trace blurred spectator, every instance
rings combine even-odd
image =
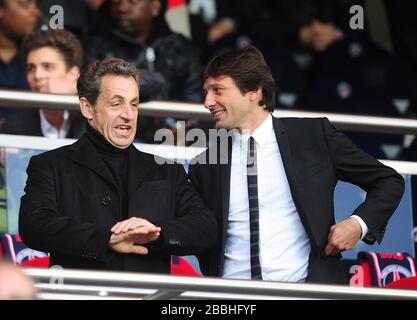
[[[269,44],[272,47],[286,47],[285,38],[289,38],[287,34],[290,26],[289,15],[287,0],[261,0],[257,1],[247,0],[230,0],[226,1],[216,0],[189,0],[190,19],[192,26],[192,41],[200,47],[203,53],[207,44],[216,42],[216,41],[233,33],[242,34]],[[256,15],[252,14],[256,11]]]
[[[417,84],[413,73],[404,65],[402,61],[391,55],[381,48],[369,42],[351,41],[346,39],[333,44],[315,57],[312,76],[303,106],[310,109],[317,109],[321,111],[339,112],[376,115],[407,115],[413,110],[412,106],[416,98],[414,88]],[[388,106],[384,109],[381,103],[370,103],[369,98],[376,99],[385,99]]]
[[[0,300],[28,300],[35,299],[36,292],[33,281],[27,276],[15,265],[10,264],[6,263],[2,263],[0,266]]]
[[[276,42],[269,41],[265,34],[269,34],[268,29],[253,31],[250,26],[255,22],[248,11],[249,9],[262,11],[267,9],[265,0],[258,3],[253,3],[248,7],[244,9],[235,1],[225,3],[221,2],[217,2],[218,14],[221,18],[214,23],[208,31],[207,37],[207,45],[202,56],[203,64],[207,64],[214,56],[227,49],[235,49],[242,48],[249,45],[253,45],[260,49],[264,55],[266,60],[270,67],[274,80],[278,83],[276,95],[278,99],[276,106],[280,108],[295,107],[298,99],[302,94],[304,86],[304,81],[302,72],[293,60],[289,50]],[[236,11],[232,11],[234,7]]]
[[[205,49],[204,61],[208,61],[221,52],[228,49],[236,49],[245,47],[249,45],[254,45],[261,50],[265,58],[271,69],[274,80],[278,84],[276,90],[277,103],[275,104],[277,108],[294,108],[297,104],[299,98],[302,94],[304,87],[304,81],[302,72],[293,60],[289,51],[282,47],[273,47],[269,44],[247,35],[232,31],[214,42]]]
[[[28,85],[26,79],[19,52],[19,45],[24,36],[31,33],[35,27],[40,13],[36,4],[36,0],[0,0],[0,88],[7,89],[28,89]],[[4,121],[13,111],[13,109],[0,108],[0,127]]]
[[[299,33],[300,42],[304,45],[311,46],[314,50],[319,51],[325,51],[330,45],[339,40],[342,39],[343,35],[341,31],[337,29],[335,25],[330,22],[323,22],[319,20],[314,19],[311,23],[307,25],[300,28]]]
[[[417,2],[412,0],[404,0],[400,1],[392,0],[385,0],[386,10],[388,18],[391,35],[394,47],[394,53],[398,55],[408,63],[413,65],[414,72],[417,72],[417,21],[415,17],[417,10]]]
[[[414,76],[404,64],[380,47],[370,42],[369,37],[366,30],[352,30],[349,26],[349,7],[355,3],[350,2],[309,0],[302,2],[294,7],[294,15],[298,29],[298,39],[299,43],[296,61],[304,68],[306,83],[305,95],[300,101],[300,106],[304,109],[318,111],[387,116],[400,116],[412,113],[416,99],[414,89],[416,81]],[[349,133],[350,138],[359,146],[375,157],[386,159],[394,159],[400,154],[403,142],[403,135]]]
[[[302,62],[299,62],[304,59],[296,59],[305,69],[307,87],[305,98],[301,101],[302,107],[323,111],[378,115],[406,115],[412,113],[415,96],[414,89],[417,84],[415,76],[403,62],[390,54],[379,46],[371,42],[366,30],[352,30],[349,26],[350,13],[348,8],[355,3],[350,1],[308,0],[301,2],[297,1],[293,7],[295,20],[298,27],[299,50],[311,55]],[[362,0],[357,4],[363,4]]]
[[[261,0],[257,1],[247,0],[232,0],[226,1],[216,0],[217,22],[212,25],[209,31],[209,38],[214,39],[212,38],[222,30],[224,35],[229,31],[232,24],[234,29],[241,33],[246,34],[257,39],[270,44],[273,47],[288,47],[288,39],[292,31],[292,24],[290,13],[294,1],[282,0]]]
[[[201,66],[195,50],[190,41],[183,36],[170,30],[164,18],[164,3],[159,0],[110,0],[105,2],[98,12],[99,26],[86,38],[85,47],[89,60],[100,59],[111,57],[121,58],[135,65],[140,70],[141,86],[141,101],[154,100],[168,100],[192,102],[202,102],[201,77]],[[141,130],[138,130],[139,137],[146,142],[153,142],[154,131],[162,127],[176,128],[176,121],[160,119],[152,119],[145,117],[139,117]]]
[[[352,16],[349,11],[351,6],[356,5],[363,5],[363,0],[358,1],[348,0],[298,0],[292,4],[292,18],[297,29],[297,35],[302,44],[313,47],[314,50],[323,51],[330,45],[336,41],[345,38],[357,40],[368,39],[366,27],[364,30],[356,29],[354,30],[350,28],[349,20]]]
[[[37,31],[26,37],[22,45],[22,53],[26,66],[27,79],[33,92],[60,94],[73,95],[77,94],[76,84],[79,76],[83,58],[83,51],[80,43],[76,37],[71,33],[63,29],[55,29],[57,30]],[[51,137],[60,138],[79,138],[85,131],[85,122],[79,113],[80,112],[58,111],[47,109],[32,109],[28,110],[19,110],[9,118],[1,130],[1,133]]]
[[[141,73],[141,79],[151,85],[141,89],[142,99],[164,99],[195,102],[201,102],[202,98],[200,72],[201,68],[198,59],[190,42],[184,37],[171,31],[165,21],[160,0],[109,0],[100,8],[99,17],[99,25],[94,34],[89,36],[85,46],[87,54],[90,59],[101,59],[107,57],[114,57],[121,58],[137,66]]]
[[[369,42],[350,41],[346,39],[334,43],[315,57],[314,66],[311,79],[304,98],[300,103],[302,108],[315,111],[384,116],[403,116],[411,113],[416,99],[413,87],[415,79],[412,73],[398,60],[379,47]],[[359,133],[348,133],[354,142],[373,156],[384,159],[395,159],[401,151],[403,142],[403,135]]]
[[[358,29],[352,30],[349,25],[349,20],[351,17],[349,10],[352,5],[357,4],[361,5],[364,1],[354,1],[350,0],[346,1],[338,0],[297,0],[288,5],[288,9],[291,20],[290,28],[291,48],[294,53],[294,58],[297,63],[304,71],[306,81],[307,85],[315,81],[315,72],[321,72],[317,66],[317,60],[320,60],[322,53],[332,46],[343,40],[348,41],[367,41],[369,37],[366,28],[363,30]]]

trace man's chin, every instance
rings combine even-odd
[[[125,149],[127,148],[132,144],[133,140],[129,142],[120,142],[112,143],[114,146],[120,149]]]
[[[227,126],[223,123],[225,122],[216,122],[216,125],[215,125],[217,129],[227,129]]]
[[[112,139],[108,139],[108,142],[114,146],[120,149],[124,149],[128,147],[133,143],[134,137],[134,136],[132,137],[113,137]]]

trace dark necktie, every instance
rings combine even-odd
[[[247,166],[247,176],[248,194],[249,202],[250,224],[250,251],[251,273],[251,279],[262,280],[262,275],[260,262],[259,255],[259,213],[258,196],[257,173],[257,160],[255,142],[253,138],[254,137],[250,137],[248,143]]]

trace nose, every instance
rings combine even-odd
[[[209,93],[206,94],[204,102],[204,107],[209,110],[214,107],[216,103],[214,97],[214,95],[209,92]]]
[[[36,4],[32,7],[32,8],[31,12],[32,16],[36,18],[36,19],[40,17],[41,16],[41,12],[39,8],[38,8]]]
[[[43,69],[43,68],[38,67],[34,70],[33,74],[34,74],[35,81],[36,79],[37,81],[42,79],[45,78],[45,73]]]
[[[120,114],[120,116],[122,119],[130,121],[134,119],[137,115],[137,108],[136,108],[129,106],[125,106]]]

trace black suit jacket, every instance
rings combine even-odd
[[[327,243],[330,227],[335,224],[333,198],[336,183],[341,180],[355,184],[367,191],[367,198],[353,213],[362,218],[369,228],[368,238],[373,239],[367,242],[381,241],[388,221],[402,197],[404,185],[403,178],[391,168],[387,167],[357,147],[342,133],[336,130],[326,118],[312,119],[285,118],[281,119],[273,118],[273,126],[294,202],[311,244],[307,281],[323,283],[346,283],[346,272],[340,260],[341,256],[329,257],[325,255],[324,250]],[[190,177],[208,207],[214,210],[217,216],[221,239],[216,249],[209,254],[198,256],[203,273],[214,276],[221,275],[223,267],[230,194],[230,170],[231,148],[229,143],[228,164],[217,165],[209,164],[195,164],[190,166]],[[210,149],[194,160],[208,160]]]
[[[32,248],[51,253],[51,265],[60,265],[67,268],[79,268],[169,273],[170,269],[170,254],[182,255],[195,254],[214,245],[217,240],[217,229],[215,217],[205,206],[187,177],[182,165],[174,164],[160,165],[156,163],[153,155],[143,153],[131,146],[129,152],[129,168],[128,195],[129,209],[127,213],[120,212],[121,204],[119,191],[113,177],[87,136],[83,136],[77,143],[32,157],[27,170],[28,178],[21,204],[19,220],[19,232],[24,242]],[[149,246],[150,253],[144,256],[132,254],[119,254],[110,249],[108,244],[111,234],[110,229],[117,222],[127,217],[137,216],[148,220],[161,227],[161,238],[157,243]]]
[[[23,110],[18,110],[9,117],[4,124],[0,129],[0,133],[5,134],[27,135],[30,136],[43,136],[41,125],[41,121],[39,111],[38,109],[21,109]],[[70,125],[68,133],[66,137],[72,139],[77,139],[81,137],[86,131],[86,122],[85,118],[81,116],[80,112],[70,112],[69,118],[68,120]]]

